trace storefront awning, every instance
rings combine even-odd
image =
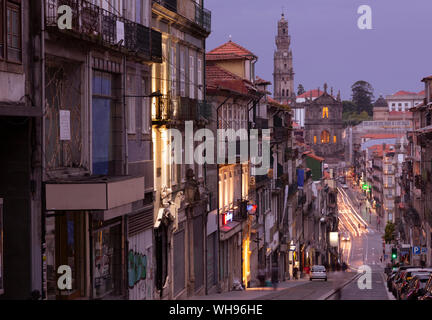
[[[144,177],[123,177],[105,178],[90,178],[86,180],[75,180],[48,182],[46,184],[46,210],[54,211],[57,210],[107,210],[125,205],[139,200],[144,199]]]
[[[221,241],[226,240],[233,236],[235,234],[241,231],[241,223],[237,221],[232,221],[223,226],[220,227],[220,239]]]

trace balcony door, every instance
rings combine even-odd
[[[112,96],[112,79],[111,74],[103,72],[95,71],[93,78],[92,118],[92,172],[96,175],[108,175],[110,172],[110,163],[112,160],[112,143],[113,139],[112,120],[113,97]]]

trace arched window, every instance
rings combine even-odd
[[[322,144],[326,144],[330,143],[330,135],[328,131],[324,130],[323,132],[322,130],[321,137],[321,142]]]
[[[283,34],[287,33],[286,32],[285,28],[284,30],[283,28]]]
[[[329,112],[328,107],[323,107],[322,112],[322,118],[329,118]]]
[[[282,96],[286,95],[285,94],[285,90],[283,88],[282,90]]]
[[[337,143],[337,139],[335,134],[333,137],[333,143],[336,144]]]
[[[317,136],[314,136],[313,139],[315,145],[317,142]]]

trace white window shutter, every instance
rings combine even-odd
[[[197,60],[197,64],[198,88],[198,100],[202,100],[203,98],[203,91],[204,89],[202,85],[203,85],[202,72],[202,61],[200,58]]]
[[[195,97],[194,90],[195,86],[194,75],[195,75],[194,70],[194,58],[191,54],[190,56],[189,63],[189,97],[192,99],[196,98]]]

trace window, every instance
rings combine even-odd
[[[333,143],[337,144],[335,143],[337,143],[337,139],[335,134],[333,137]]]
[[[330,136],[328,131],[324,130],[323,132],[322,130],[321,137],[321,142],[322,144],[326,144],[330,143]]]
[[[317,136],[314,136],[313,139],[315,145],[317,142]]]
[[[0,1],[0,58],[5,58],[9,61],[14,62],[21,62],[21,47],[22,49],[21,41],[22,43],[21,34],[21,11],[20,0],[14,1]],[[5,43],[6,45],[6,53],[5,50]]]
[[[189,97],[192,99],[196,98],[195,97],[195,73],[194,60],[194,56],[192,55],[190,55],[189,60]]]
[[[282,96],[286,95],[285,94],[285,90],[283,88],[282,90]]]
[[[202,70],[202,60],[199,58],[198,57],[197,64],[197,74],[198,80],[197,78],[198,84],[198,100],[203,100],[203,92],[204,88],[203,87]]]
[[[136,102],[135,97],[126,97],[128,115],[127,120],[127,132],[130,134],[135,134],[136,132]],[[127,91],[129,96],[131,96],[136,95],[135,86],[135,75],[131,74],[127,74]]]
[[[147,134],[150,132],[150,97],[143,97],[142,100],[142,133]],[[143,95],[147,95],[148,92],[146,84],[148,82],[144,79],[142,79],[141,86],[141,91]]]
[[[171,55],[170,60],[170,65],[171,83],[171,96],[175,96],[177,95],[176,90],[176,62],[175,47],[171,47],[171,52],[170,50]]]
[[[329,114],[328,107],[323,107],[322,112],[322,118],[329,118]]]
[[[185,97],[185,54],[184,50],[181,50],[180,53],[180,95],[183,97]]]

